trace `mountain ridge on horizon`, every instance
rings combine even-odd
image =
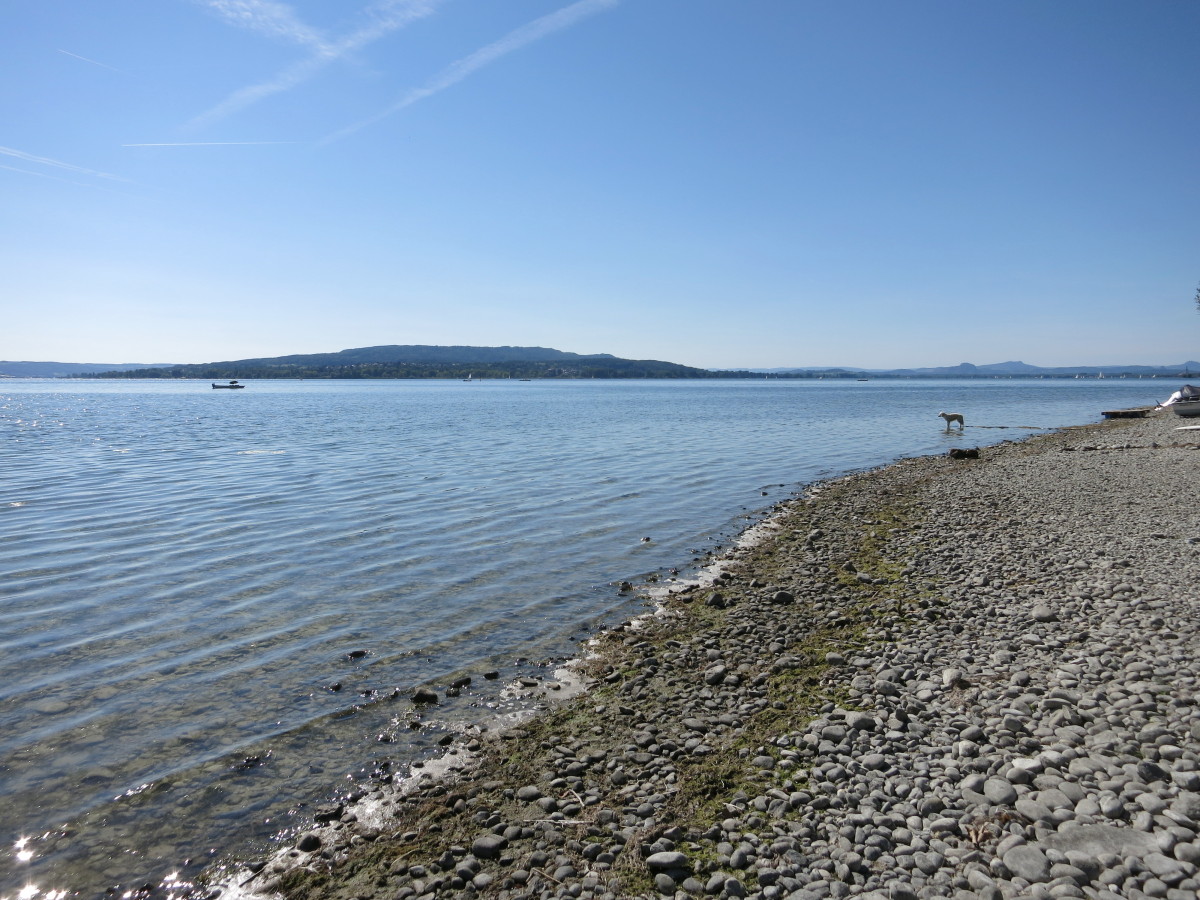
[[[153,377],[223,377],[213,373],[237,367],[248,377],[319,377],[324,370],[346,371],[379,366],[404,367],[403,374],[370,374],[366,377],[418,377],[424,367],[486,365],[512,366],[520,364],[550,367],[557,377],[587,377],[571,373],[583,366],[594,374],[598,371],[612,372],[611,377],[732,377],[733,373],[798,377],[869,375],[895,377],[958,377],[1108,375],[1189,376],[1193,371],[1200,377],[1200,362],[1188,361],[1173,366],[1119,365],[1042,367],[1015,361],[981,365],[965,362],[953,366],[892,368],[888,369],[846,366],[703,369],[657,360],[626,360],[608,353],[582,354],[542,347],[443,345],[378,345],[326,353],[296,354],[196,364],[124,364],[0,361],[0,377],[62,377],[100,375],[129,378],[135,372],[155,373]],[[295,374],[303,368],[308,375]],[[639,376],[633,372],[653,373]]]
[[[1019,375],[1036,376],[1042,375],[1149,374],[1169,375],[1194,371],[1200,377],[1200,362],[1190,360],[1179,364],[1165,366],[1129,365],[1068,366],[1046,367],[1033,365],[1017,361],[980,365],[964,362],[953,366],[931,367],[911,367],[884,369],[875,369],[860,367],[784,367],[767,369],[753,368],[748,371],[773,374],[844,372],[896,376],[910,375],[917,376],[941,375],[948,376],[958,375],[967,376]]]

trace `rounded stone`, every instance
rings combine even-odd
[[[992,804],[1010,806],[1017,800],[1018,794],[1010,782],[1004,778],[992,777],[985,782],[982,793]]]
[[[521,787],[517,790],[516,795],[517,799],[526,802],[533,802],[541,798],[543,794],[541,790],[535,786],[531,785]]]
[[[1031,611],[1031,616],[1036,622],[1043,623],[1047,623],[1056,621],[1058,617],[1052,608],[1045,604],[1036,604]]]
[[[422,687],[415,690],[412,696],[413,702],[417,704],[434,704],[438,703],[439,697],[437,693],[431,689]]]
[[[313,832],[308,832],[301,835],[296,843],[296,849],[307,853],[316,851],[321,847],[322,843],[319,835]]]
[[[471,851],[474,856],[480,859],[489,859],[498,857],[507,846],[509,842],[501,835],[490,833],[477,837],[472,844]]]
[[[647,867],[653,872],[663,872],[687,868],[687,856],[679,851],[662,851],[650,855],[646,860]]]
[[[1023,878],[1031,883],[1043,883],[1049,880],[1051,867],[1047,858],[1041,849],[1029,844],[1024,844],[1013,848],[1004,854],[1003,863],[1015,876]]]
[[[1178,861],[1195,866],[1200,866],[1200,840],[1188,843],[1179,843],[1173,849],[1173,854]]]
[[[1153,793],[1147,792],[1137,796],[1135,802],[1144,810],[1152,814],[1156,814],[1160,813],[1167,808],[1167,801]]]
[[[1188,791],[1180,793],[1171,805],[1172,810],[1193,822],[1200,822],[1200,794]]]
[[[866,770],[875,771],[884,771],[888,766],[888,762],[887,757],[879,753],[865,754],[861,759],[861,763]]]

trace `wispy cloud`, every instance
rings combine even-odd
[[[79,55],[59,48],[57,52],[58,52],[78,60],[84,61],[93,65],[105,68],[115,72],[119,72],[122,71],[114,67]]]
[[[6,147],[0,146],[0,154],[44,166],[60,169],[77,174],[118,181],[127,180],[115,175],[86,168],[46,157],[41,157]]]
[[[168,142],[146,143],[128,143],[119,145],[125,148],[150,147],[192,147],[215,146],[249,146],[291,144],[302,143],[295,141],[245,141],[235,142],[229,141],[227,142]]]
[[[210,10],[229,23],[267,37],[278,38],[297,44],[321,48],[325,42],[320,32],[299,20],[289,5],[270,0],[194,0],[200,5]]]
[[[229,20],[263,34],[286,36],[313,49],[312,55],[286,68],[272,79],[237,90],[215,106],[189,122],[189,127],[203,127],[268,97],[291,89],[311,78],[322,69],[420,18],[431,14],[442,0],[382,0],[365,9],[366,24],[349,35],[336,39],[326,39],[297,20],[286,6],[266,0],[199,0]]]
[[[578,0],[578,1],[517,28],[498,40],[451,64],[424,86],[411,90],[393,105],[375,115],[340,130],[324,138],[320,143],[325,144],[335,141],[392,115],[420,101],[428,98],[462,81],[481,69],[507,55],[557,32],[570,27],[590,16],[617,5],[621,0]]]

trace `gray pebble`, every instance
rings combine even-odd
[[[673,851],[661,851],[650,855],[646,860],[646,864],[652,872],[665,872],[673,870],[683,869],[687,867],[687,856],[681,852]]]
[[[1013,848],[1003,855],[1004,865],[1015,875],[1031,883],[1042,883],[1050,880],[1050,863],[1041,849],[1033,845],[1026,844]]]
[[[497,858],[508,845],[508,841],[501,835],[491,833],[480,836],[473,841],[470,852],[479,859],[488,859]]]

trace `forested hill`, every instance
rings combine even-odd
[[[383,345],[351,349],[330,353],[300,354],[269,358],[248,359],[215,364],[223,365],[238,364],[277,366],[342,366],[369,363],[451,364],[576,361],[581,360],[617,360],[611,354],[597,354],[583,355],[549,348],[504,346],[497,347],[417,345]]]
[[[119,378],[284,379],[289,378],[334,379],[431,378],[688,378],[736,377],[747,373],[715,372],[657,360],[627,360],[607,354],[584,355],[537,347],[487,347],[404,345],[391,345],[347,350],[335,353],[307,354],[101,373],[93,377]]]

